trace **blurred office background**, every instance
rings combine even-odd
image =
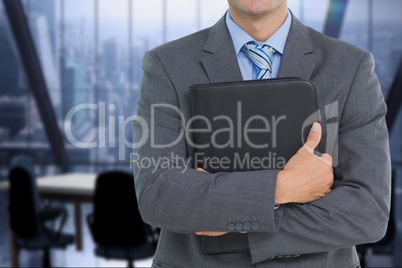
[[[50,102],[35,96],[26,71],[8,16],[4,4],[0,0],[0,181],[6,181],[11,159],[20,154],[28,155],[33,159],[36,173],[41,177],[65,172],[96,173],[113,169],[130,171],[129,160],[130,148],[123,142],[132,140],[131,124],[124,125],[123,135],[117,126],[136,113],[136,104],[142,72],[141,63],[144,53],[151,48],[212,25],[227,11],[227,2],[214,0],[156,0],[152,1],[132,0],[14,0],[22,2],[35,48],[45,80]],[[402,101],[398,79],[402,78],[402,1],[398,0],[289,0],[289,8],[304,23],[317,30],[354,44],[372,52],[376,60],[376,70],[385,96],[392,110],[390,139],[394,174],[394,200],[401,200],[402,190],[402,119],[398,103]],[[78,252],[73,246],[66,250],[53,252],[52,261],[54,266],[104,266],[125,264],[100,260],[93,255],[93,245],[86,224],[82,223],[84,227],[84,249]],[[0,266],[11,266],[9,253],[7,204],[4,192],[0,191]],[[402,253],[402,244],[394,239],[394,247],[383,256],[373,260],[368,259],[378,266],[392,266],[392,257],[397,249]],[[19,263],[23,266],[40,266],[40,256],[34,252],[21,251]],[[95,108],[78,110],[65,127],[66,117],[72,108],[85,103],[96,104]],[[78,148],[67,138],[66,131],[71,133],[77,140],[86,143],[98,142],[91,148]],[[400,231],[402,223],[402,203],[393,204],[396,210],[395,229]],[[68,218],[66,229],[74,232],[73,217]],[[91,204],[84,204],[83,215],[91,210]],[[136,263],[141,266],[150,266],[151,260]],[[47,105],[46,113],[40,110],[40,105]],[[73,210],[71,204],[66,204],[71,216]],[[61,146],[56,139],[59,135],[62,140]],[[51,124],[52,117],[57,124]],[[99,118],[106,118],[104,122]]]

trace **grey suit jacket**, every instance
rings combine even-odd
[[[359,263],[354,245],[378,241],[385,233],[388,220],[390,200],[390,161],[388,137],[385,121],[386,108],[378,80],[374,72],[374,63],[372,55],[356,47],[325,36],[303,25],[294,16],[279,71],[279,77],[298,77],[311,80],[316,85],[318,106],[322,115],[322,124],[325,132],[331,134],[323,137],[327,142],[327,152],[336,157],[335,182],[332,191],[322,199],[306,204],[287,204],[274,211],[274,200],[277,171],[260,171],[208,174],[184,167],[181,160],[193,156],[193,150],[182,134],[190,115],[189,86],[193,84],[242,80],[232,42],[223,18],[212,27],[175,41],[165,44],[146,53],[143,60],[143,75],[138,103],[137,120],[133,122],[136,142],[143,141],[143,145],[134,149],[134,155],[150,160],[142,163],[133,163],[137,197],[140,211],[145,222],[162,229],[154,261],[153,267],[357,267]],[[207,254],[201,253],[199,237],[195,235],[195,231],[228,231],[228,224],[245,223],[258,223],[258,229],[248,232],[249,253]],[[182,116],[173,108],[152,106],[161,103],[170,104],[180,109]],[[166,148],[155,148],[154,144],[174,144]],[[150,125],[150,135],[146,134],[145,121]]]

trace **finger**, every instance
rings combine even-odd
[[[322,157],[323,158],[327,160],[329,164],[330,163],[332,165],[333,160],[331,155],[329,154],[323,154]]]
[[[219,236],[224,235],[228,232],[213,232],[203,231],[202,232],[198,232],[194,233],[197,235],[210,236]]]
[[[319,145],[321,139],[322,131],[321,125],[317,122],[314,122],[311,128],[304,147],[311,153],[313,153],[315,148]]]
[[[327,196],[329,192],[330,194],[331,190],[330,188],[326,193],[322,194],[323,195],[319,198],[322,198],[326,196],[326,194]]]
[[[197,171],[206,172],[207,172],[207,171],[201,168],[196,168]]]
[[[322,154],[321,158],[320,156],[320,160],[321,160],[328,164],[332,166],[333,162],[333,160],[332,156],[326,153],[324,154]]]
[[[224,235],[228,232],[209,232],[205,235],[212,236],[219,236]]]

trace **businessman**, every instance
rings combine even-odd
[[[301,24],[287,8],[287,0],[228,0],[230,10],[212,27],[153,49],[145,54],[142,67],[144,71],[138,103],[137,119],[133,122],[137,146],[133,151],[144,159],[171,159],[168,164],[134,165],[135,182],[139,207],[144,221],[162,229],[152,267],[360,267],[354,245],[378,241],[385,233],[388,220],[390,197],[390,162],[388,136],[385,121],[386,110],[378,80],[374,72],[374,62],[371,54],[353,46],[325,36]],[[277,77],[298,77],[312,81],[316,87],[318,107],[322,117],[320,123],[314,123],[306,143],[288,162],[283,170],[267,170],[212,174],[181,165],[179,159],[192,158],[194,151],[185,135],[186,123],[190,118],[189,86],[196,84],[272,78]],[[227,237],[227,233],[239,235],[239,239],[246,239],[247,250],[210,254],[203,251],[201,238]],[[319,157],[312,152],[320,141],[326,141],[326,153]],[[261,57],[258,62],[251,54]]]

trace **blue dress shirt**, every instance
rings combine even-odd
[[[253,80],[257,78],[257,70],[254,65],[241,49],[243,45],[250,41],[254,41],[258,44],[266,44],[274,48],[276,51],[273,56],[272,60],[273,64],[272,69],[271,78],[276,78],[279,70],[280,65],[286,42],[289,32],[291,24],[291,16],[288,10],[287,16],[284,22],[281,26],[269,39],[264,42],[258,42],[255,40],[239,26],[235,23],[231,17],[229,10],[226,15],[226,23],[233,42],[234,47],[237,57],[240,69],[244,80]]]

